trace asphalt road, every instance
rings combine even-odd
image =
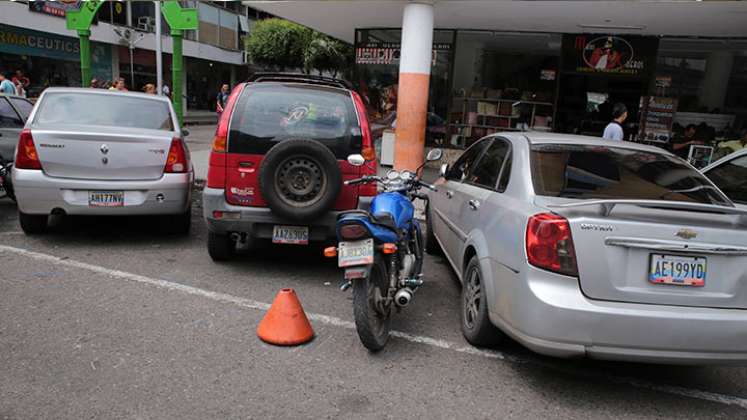
[[[747,418],[747,369],[727,367],[679,367],[559,360],[537,356],[511,342],[491,351],[469,347],[458,330],[458,284],[443,259],[428,257],[425,266],[428,284],[419,291],[413,304],[393,321],[397,333],[383,353],[371,355],[360,345],[352,325],[351,294],[337,291],[338,272],[333,263],[320,258],[320,249],[271,247],[232,263],[216,264],[208,258],[198,193],[194,209],[194,229],[188,237],[168,237],[157,232],[157,223],[147,219],[70,218],[57,221],[50,235],[29,238],[20,231],[14,205],[6,199],[0,202],[0,419],[53,418],[340,418],[562,418],[585,419],[616,418]],[[297,291],[317,333],[314,341],[301,347],[284,348],[265,345],[255,335],[256,326],[279,288],[292,287]]]

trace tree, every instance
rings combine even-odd
[[[257,22],[245,43],[245,48],[250,59],[254,64],[271,67],[277,67],[283,70],[290,68],[304,68],[304,53],[312,38],[313,34],[312,30],[303,26],[282,19],[272,18]]]
[[[352,51],[348,45],[315,31],[314,35],[304,53],[304,68],[308,72],[315,68],[321,75],[323,71],[329,71],[335,78],[340,70],[344,72],[349,66],[350,62],[349,57],[352,57]]]

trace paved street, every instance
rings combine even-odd
[[[693,368],[559,360],[537,356],[510,342],[492,351],[470,348],[458,330],[458,283],[441,258],[426,259],[427,286],[420,290],[412,306],[395,319],[396,336],[382,354],[369,355],[360,344],[352,325],[351,295],[335,289],[339,274],[333,263],[318,257],[320,249],[271,248],[233,263],[214,264],[205,252],[206,230],[200,216],[199,198],[194,205],[194,231],[186,238],[162,236],[148,219],[73,218],[60,221],[49,235],[32,238],[21,234],[13,203],[0,199],[0,418],[185,418],[308,417],[557,418],[744,418],[747,414],[747,368]],[[281,287],[295,287],[318,335],[312,343],[293,349],[265,345],[253,333],[267,306]]]

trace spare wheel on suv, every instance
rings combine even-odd
[[[342,185],[342,176],[335,156],[328,147],[317,141],[305,139],[288,139],[277,144],[268,151],[263,160],[259,172],[259,182],[261,193],[271,210],[279,216],[293,220],[309,220],[317,218],[334,206]]]

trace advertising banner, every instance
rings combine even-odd
[[[371,43],[361,44],[357,45],[356,52],[356,64],[372,64],[395,65],[399,65],[400,55],[400,43],[391,43],[373,42]],[[445,43],[433,44],[432,59],[432,65],[436,65],[439,53],[449,53],[451,50],[451,44]]]
[[[651,96],[641,97],[639,111],[640,118],[639,131],[639,140],[644,142],[669,143],[671,139],[672,129],[678,102],[677,99]]]
[[[619,75],[633,77],[647,77],[655,70],[658,45],[658,38],[654,37],[626,36],[590,34],[564,34],[562,48],[562,62],[563,70],[567,73],[577,73],[595,75]]]
[[[68,10],[79,10],[81,1],[77,0],[61,0],[57,1],[29,1],[29,10],[35,12],[41,13],[64,18]]]

